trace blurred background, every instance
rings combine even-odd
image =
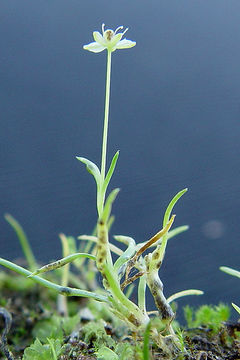
[[[0,111],[1,121],[0,144],[0,256],[11,260],[21,255],[21,249],[13,231],[4,219],[4,213],[9,212],[22,224],[31,242],[36,258],[45,263],[62,256],[58,233],[76,236],[86,233],[90,234],[96,222],[95,182],[75,156],[84,156],[100,165],[100,160],[105,80],[106,52],[95,54],[83,50],[81,46],[92,41],[92,30],[100,30],[104,21],[106,28],[129,27],[126,38],[137,41],[137,46],[132,49],[117,51],[113,54],[108,160],[120,149],[120,156],[111,187],[120,187],[121,191],[113,207],[116,219],[111,233],[133,236],[138,243],[147,240],[161,228],[164,211],[170,200],[180,190],[188,186],[189,190],[180,200],[174,210],[176,215],[175,226],[186,224],[190,226],[189,231],[170,241],[161,274],[167,296],[184,289],[195,288],[205,290],[205,296],[182,299],[179,304],[189,303],[193,305],[234,301],[239,305],[240,281],[217,270],[221,264],[239,269],[240,249],[239,245],[240,165],[239,125],[240,113],[240,2],[236,0],[189,1],[139,0],[106,1],[52,0],[0,0]]]

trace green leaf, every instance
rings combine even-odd
[[[105,346],[103,347],[98,351],[97,356],[97,360],[119,360],[119,358],[117,354],[110,349]]]
[[[75,238],[72,236],[66,236],[67,241],[69,250],[70,255],[71,254],[79,252],[83,252],[82,251],[78,251],[77,249],[76,242]]]
[[[71,254],[61,259],[46,265],[35,271],[30,275],[28,276],[30,277],[46,272],[57,269],[77,259],[82,258],[88,258],[95,261],[96,259],[97,258],[93,255],[86,253],[74,253],[76,254]]]
[[[119,235],[113,237],[118,241],[122,242],[128,245],[126,250],[123,253],[116,261],[114,264],[114,268],[117,272],[118,271],[120,267],[130,259],[134,254],[136,250],[136,244],[134,240],[130,237],[129,237]]]
[[[171,214],[173,208],[176,203],[179,199],[188,189],[186,188],[176,194],[172,200],[170,202],[165,212],[164,218],[163,221],[163,227],[165,227],[169,221]],[[162,241],[160,247],[160,251],[162,261],[163,260],[165,253],[165,251],[169,237],[167,232],[162,238]]]
[[[107,199],[103,210],[101,220],[105,223],[107,223],[111,213],[112,205],[114,201],[120,190],[121,189],[117,188],[113,190],[112,190]]]
[[[32,276],[31,279],[32,280],[46,287],[54,290],[63,295],[68,296],[76,296],[92,298],[96,300],[101,301],[108,302],[108,300],[106,296],[89,291],[68,287],[64,287],[47,280],[42,278],[38,276]],[[31,272],[9,261],[2,258],[0,258],[0,265],[1,265],[26,277],[29,277],[31,274]]]
[[[119,151],[117,151],[112,160],[108,171],[104,181],[103,187],[103,191],[105,192],[110,181],[116,166],[117,161],[119,156]]]
[[[239,308],[236,304],[232,303],[232,305],[236,311],[240,314],[240,306]]]
[[[59,339],[55,340],[51,339],[47,340],[51,342],[51,346],[48,342],[48,344],[43,344],[38,340],[40,339],[36,339],[33,344],[29,347],[25,349],[23,357],[23,360],[54,360],[56,359],[55,354],[58,356],[61,352],[61,343]],[[54,348],[55,355],[54,353],[53,353],[52,348]]]
[[[189,228],[189,226],[187,225],[182,225],[184,226],[180,226],[173,229],[168,232],[168,240],[182,233],[183,232],[187,231]]]
[[[240,271],[235,270],[231,268],[223,266],[222,267],[221,265],[220,270],[230,275],[240,278]]]
[[[186,188],[177,193],[174,197],[170,202],[166,210],[164,217],[163,223],[163,227],[165,227],[168,222],[173,208],[176,203],[185,192],[187,192],[188,189]]]
[[[37,263],[36,261],[30,245],[27,237],[23,229],[19,223],[14,217],[9,214],[5,214],[5,216],[4,216],[6,220],[11,226],[14,230],[17,236],[23,252],[28,264],[29,269],[32,271],[37,267]]]
[[[91,161],[83,157],[76,157],[77,159],[86,165],[86,168],[89,173],[94,176],[97,186],[98,188],[100,185],[101,178],[100,171],[96,164],[95,164]]]
[[[190,290],[186,290],[179,292],[175,293],[169,297],[167,298],[167,302],[169,303],[176,300],[177,299],[185,296],[194,295],[203,295],[204,293],[203,291],[195,289],[188,289]]]
[[[167,240],[168,240],[182,233],[183,232],[187,231],[189,228],[189,226],[185,225],[174,228],[167,233]],[[159,239],[159,240],[149,246],[149,248],[154,247],[155,247],[161,244],[162,240],[162,238]],[[136,251],[140,249],[140,248],[146,244],[147,244],[148,241],[147,241],[140,243],[136,244]],[[117,240],[118,240],[115,236],[114,238]]]

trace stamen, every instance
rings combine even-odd
[[[102,34],[104,34],[105,28],[104,30],[105,24],[103,22],[102,27]]]
[[[119,26],[114,32],[114,34],[116,34],[118,30],[123,29],[123,26]]]
[[[122,36],[127,32],[129,28],[126,28],[122,34]]]

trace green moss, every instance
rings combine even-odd
[[[223,321],[227,321],[230,316],[230,307],[224,304],[220,303],[220,304],[216,306],[210,305],[204,305],[200,307],[196,310],[188,306],[184,307],[184,314],[187,324],[188,328],[194,328],[204,326],[208,328],[213,330],[213,332],[218,332],[220,328]]]

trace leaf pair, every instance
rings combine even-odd
[[[116,166],[117,161],[119,156],[119,151],[117,151],[113,157],[108,171],[105,178],[103,173],[102,175],[97,165],[91,161],[83,157],[76,157],[77,159],[86,165],[86,168],[89,173],[94,177],[97,187],[97,205],[99,214],[100,214],[102,209],[103,209],[104,205],[105,194],[110,181]]]

